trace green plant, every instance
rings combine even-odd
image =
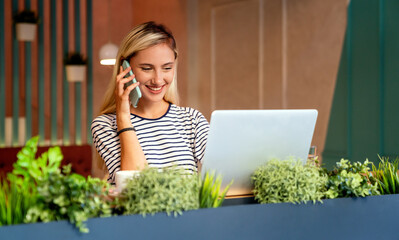
[[[318,167],[309,163],[304,164],[301,160],[290,159],[286,160],[282,160],[272,159],[264,165],[259,167],[254,173],[251,178],[254,188],[255,199],[261,203],[271,203],[288,202],[297,203],[311,201],[314,203],[321,200],[324,195],[325,187],[327,180],[327,175],[320,171]]]
[[[36,197],[35,193],[32,190],[32,188],[27,188],[23,189],[18,185],[14,182],[7,181],[6,179],[1,179],[0,182],[0,226],[6,225],[10,225],[23,223],[27,212],[30,207],[34,204]]]
[[[111,209],[110,204],[104,199],[109,186],[106,182],[96,178],[92,178],[89,176],[86,180],[83,176],[76,174],[71,174],[71,166],[64,166],[62,173],[58,170],[50,173],[47,181],[41,182],[38,186],[38,192],[39,196],[35,205],[30,208],[26,216],[26,222],[30,223],[39,221],[46,222],[57,220],[67,219],[83,232],[87,233],[89,230],[84,223],[88,218],[101,216],[103,217],[111,215]]]
[[[120,199],[117,200],[117,208],[124,214],[141,214],[144,216],[147,214],[154,214],[158,212],[166,212],[169,216],[172,212],[176,216],[185,210],[198,209],[199,205],[198,199],[199,183],[197,175],[189,175],[182,169],[163,169],[162,171],[152,168],[148,168],[140,172],[139,176],[135,177],[127,181],[126,188],[122,191]]]
[[[40,21],[39,16],[38,18],[36,14],[34,11],[28,10],[24,10],[20,12],[19,12],[14,15],[13,19],[15,23],[31,23],[38,24]]]
[[[336,166],[334,170],[328,173],[329,177],[326,187],[327,187],[326,198],[347,197],[362,197],[370,195],[379,195],[379,191],[377,189],[377,184],[370,182],[371,175],[369,172],[370,168],[367,166],[371,164],[367,159],[364,163],[356,162],[353,164],[347,160],[341,158],[341,161],[336,163]]]
[[[378,168],[373,164],[372,166],[373,174],[375,180],[378,185],[378,188],[381,194],[395,194],[399,193],[399,179],[398,172],[399,158],[397,158],[392,162],[390,162],[388,157],[379,157],[380,161]]]
[[[62,159],[62,155],[59,147],[51,148],[36,159],[38,136],[36,136],[27,141],[26,145],[18,152],[16,161],[13,166],[13,171],[7,175],[7,178],[0,181],[0,225],[6,225],[23,223],[26,214],[31,206],[36,202],[37,194],[37,189],[36,187],[39,181],[46,181],[49,173],[58,169],[59,166]]]
[[[227,192],[233,181],[232,181],[227,185],[223,191],[222,193],[220,189],[222,181],[222,176],[218,175],[215,180],[215,172],[212,172],[210,175],[209,172],[206,172],[204,177],[201,180],[200,185],[199,198],[200,208],[216,208],[220,206],[223,202],[225,198]]]
[[[67,65],[83,65],[87,64],[87,60],[83,58],[83,55],[78,52],[72,52],[68,54],[67,55],[64,60],[64,64]]]
[[[13,224],[25,222],[30,223],[40,221],[46,222],[56,220],[66,219],[73,223],[83,232],[89,232],[83,222],[90,217],[105,216],[109,216],[111,212],[110,204],[104,199],[109,186],[106,182],[89,177],[86,180],[83,176],[76,174],[71,174],[69,166],[64,167],[63,173],[59,170],[63,156],[59,147],[53,147],[36,159],[37,147],[39,137],[37,136],[30,139],[17,155],[17,160],[13,166],[13,171],[7,175],[7,181],[3,180],[0,185],[0,218],[1,224]]]
[[[37,147],[39,137],[35,136],[28,140],[26,144],[17,155],[17,161],[13,165],[13,172],[7,175],[11,181],[15,181],[19,185],[25,187],[27,186],[38,185],[39,182],[46,181],[50,173],[58,170],[61,164],[63,157],[60,147],[53,147],[49,148],[47,152],[45,152],[40,156],[36,159]]]

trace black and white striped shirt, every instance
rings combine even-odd
[[[162,117],[155,119],[148,119],[132,114],[131,115],[131,121],[136,130],[137,137],[150,167],[162,168],[176,165],[191,172],[198,172],[197,163],[202,160],[204,154],[209,128],[209,123],[201,113],[194,109],[186,107],[181,107],[170,104],[168,111]],[[91,129],[94,143],[99,154],[105,162],[109,172],[109,176],[108,181],[113,184],[115,173],[120,170],[120,140],[117,134],[116,114],[105,114],[99,116],[92,121]]]

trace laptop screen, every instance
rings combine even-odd
[[[214,170],[217,174],[221,174],[223,177],[222,189],[232,180],[234,180],[226,196],[245,195],[251,195],[252,191],[251,176],[254,171],[269,160],[274,158],[282,160],[292,157],[301,159],[306,162],[312,139],[318,113],[317,110],[216,110],[211,114],[210,129],[206,149],[202,164],[202,173]]]

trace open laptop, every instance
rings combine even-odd
[[[214,170],[217,174],[221,174],[223,177],[222,189],[233,179],[234,181],[229,190],[226,196],[239,196],[252,195],[251,175],[257,168],[265,163],[269,160],[275,158],[283,160],[292,157],[299,158],[306,162],[308,155],[318,114],[317,110],[216,110],[211,114],[210,128],[207,144],[203,160],[202,173],[204,173],[208,170]]]

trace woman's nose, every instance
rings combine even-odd
[[[162,83],[164,79],[163,80],[164,75],[163,77],[163,72],[161,70],[157,70],[156,69],[155,74],[153,78],[153,83],[155,84]]]

